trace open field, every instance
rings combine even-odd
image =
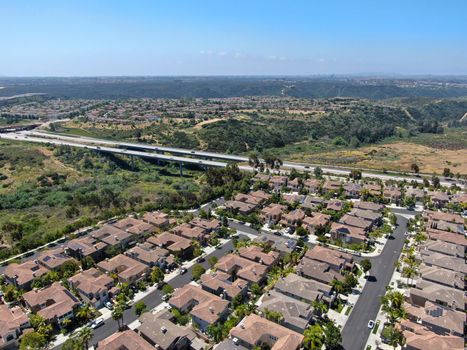
[[[444,168],[450,168],[453,173],[467,174],[467,128],[448,129],[444,134],[435,135],[431,134],[422,134],[406,139],[389,139],[385,142],[366,147],[354,148],[341,147],[333,145],[313,144],[303,143],[287,147],[281,154],[283,158],[292,161],[358,167],[370,169],[385,170],[411,171],[411,164],[416,163],[422,173],[442,173]]]

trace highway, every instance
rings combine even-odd
[[[0,135],[0,139],[6,139],[22,141],[42,143],[58,145],[64,145],[68,146],[88,149],[108,153],[119,154],[129,156],[133,156],[179,163],[188,164],[194,164],[213,167],[225,167],[228,163],[207,160],[194,158],[183,157],[161,154],[130,150],[125,149],[101,146],[97,146],[52,138],[48,139],[39,137],[34,137],[28,136],[28,133],[24,132],[18,133],[8,133]]]
[[[210,159],[217,159],[244,163],[248,161],[248,157],[237,155],[178,148],[159,146],[154,146],[145,144],[124,142],[84,137],[63,135],[39,131],[20,131],[20,132],[0,134],[0,138],[21,140],[25,141],[45,143],[60,144],[91,149],[98,151],[164,160],[190,164],[196,164],[215,167],[224,167],[229,163],[214,161]],[[334,174],[337,176],[348,176],[352,170],[339,167],[331,167],[327,166],[302,164],[290,162],[284,162],[282,168],[312,172],[316,166],[320,166],[324,173]],[[362,177],[376,178],[381,180],[414,181],[421,184],[424,180],[419,176],[410,176],[394,174],[385,174],[368,171],[362,171]],[[459,180],[449,180],[440,176],[440,184],[449,187],[455,183],[463,189],[464,183]],[[249,165],[240,165],[239,168],[246,171],[256,170]],[[157,152],[162,152],[186,156],[188,157],[173,156],[161,154]],[[141,151],[134,150],[139,148]],[[106,147],[110,145],[115,147]],[[105,147],[98,145],[106,145]]]

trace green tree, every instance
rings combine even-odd
[[[165,295],[173,293],[174,289],[170,284],[164,284],[164,286],[162,288],[162,293]]]
[[[395,291],[388,291],[382,298],[381,303],[382,301],[382,309],[387,315],[388,320],[390,324],[394,325],[398,320],[406,318],[406,312],[403,306],[404,300],[405,300],[404,296],[401,292]]]
[[[328,311],[328,305],[322,301],[314,300],[312,302],[312,306],[314,310],[315,313],[319,316],[323,315],[324,314]]]
[[[369,271],[371,270],[372,264],[370,260],[366,258],[367,259],[363,259],[360,263],[360,265],[362,269],[365,274]]]
[[[261,295],[262,291],[261,287],[257,284],[259,283],[253,283],[251,286],[251,291],[254,295],[258,296]]]
[[[323,326],[325,339],[324,344],[327,350],[328,349],[339,349],[341,346],[342,339],[341,332],[340,328],[332,321],[329,321]]]
[[[206,270],[202,265],[198,264],[197,264],[193,266],[192,271],[192,275],[194,280],[198,280],[201,276],[203,274],[207,271]]]
[[[82,266],[82,269],[85,270],[89,269],[93,267],[95,267],[95,262],[91,256],[87,256],[83,258],[81,262]]]
[[[135,303],[134,308],[135,306],[135,315],[138,317],[140,317],[143,313],[147,311],[147,307],[145,303],[142,301],[138,301],[140,302]]]
[[[123,318],[124,308],[120,305],[117,304],[112,311],[111,315],[114,320],[117,321],[118,326],[119,330],[122,329],[123,325]]]
[[[325,339],[325,337],[323,329],[320,324],[316,323],[308,328],[304,331],[304,341],[303,339],[304,348],[308,350],[321,350],[323,346]]]
[[[322,171],[321,167],[315,167],[314,170],[314,176],[319,179],[321,179],[323,175],[323,169]]]
[[[302,226],[298,226],[295,232],[298,236],[303,237],[308,235],[308,231]]]
[[[92,339],[93,335],[93,330],[89,327],[86,326],[86,327],[81,328],[81,329],[78,334],[78,337],[81,343],[85,345],[85,349],[89,349],[89,341]]]
[[[83,346],[83,342],[78,338],[74,337],[70,337],[64,342],[61,348],[63,350],[85,350]]]
[[[218,258],[215,256],[211,256],[208,260],[208,262],[211,268],[213,268],[216,264],[218,262]]]
[[[44,349],[47,344],[47,340],[45,336],[37,331],[33,331],[33,332],[26,333],[22,336],[20,346],[20,350],[37,350]]]
[[[412,163],[411,168],[412,171],[417,174],[419,173],[419,167],[416,163]]]
[[[395,349],[399,346],[403,346],[405,343],[405,339],[401,331],[397,329],[394,325],[388,325],[384,327],[384,328],[381,335],[384,340]]]
[[[163,281],[164,279],[164,273],[160,267],[156,266],[152,268],[151,275],[151,279],[152,283],[158,283]]]
[[[92,318],[94,313],[94,311],[92,307],[88,304],[84,304],[86,305],[81,306],[77,312],[76,311],[76,316],[80,319],[84,321],[86,321]]]

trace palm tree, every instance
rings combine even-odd
[[[85,349],[87,350],[89,347],[89,341],[92,339],[93,335],[93,330],[89,327],[85,326],[87,327],[83,327],[79,332],[79,335],[78,335],[81,341],[81,342],[85,344]]]
[[[91,308],[89,304],[86,304],[83,306],[77,311],[76,316],[81,319],[84,320],[88,320],[93,316],[94,312],[93,308]]]
[[[122,328],[123,324],[123,308],[119,305],[118,305],[113,309],[112,314],[112,318],[117,321],[118,326],[119,330]],[[120,324],[120,320],[122,320],[122,327]]]
[[[413,282],[413,277],[417,276],[417,270],[411,266],[407,266],[403,268],[402,275],[406,277],[407,279],[407,284],[410,285],[412,284],[409,284],[409,280],[412,280]]]
[[[324,333],[322,327],[317,323],[316,323],[304,331],[304,345],[305,349],[310,350],[321,350],[323,346],[324,342]]]
[[[328,307],[324,302],[316,300],[313,300],[312,302],[312,306],[315,312],[319,317],[328,311]]]

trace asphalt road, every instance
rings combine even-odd
[[[386,244],[381,254],[377,257],[370,259],[372,263],[372,267],[370,271],[370,276],[361,294],[348,319],[342,332],[342,344],[345,350],[363,350],[371,331],[367,325],[369,320],[375,320],[381,304],[381,297],[386,293],[386,287],[389,283],[395,268],[395,264],[399,257],[403,248],[405,239],[404,233],[406,232],[408,219],[396,214],[398,226],[395,230],[393,234],[394,239],[389,239]],[[414,212],[407,212],[412,214]]]

